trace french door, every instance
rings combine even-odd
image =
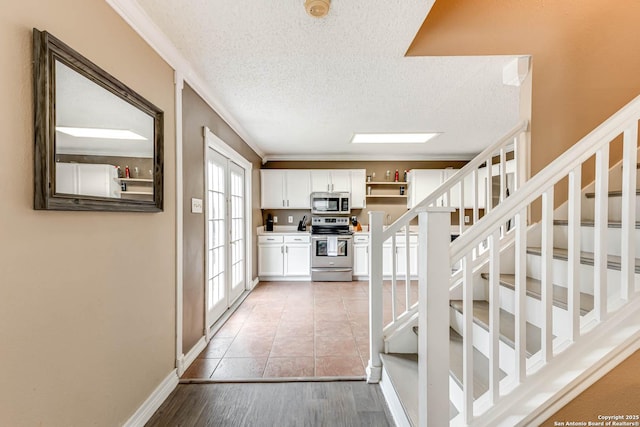
[[[246,170],[208,145],[207,149],[206,180],[206,268],[206,290],[206,322],[207,330],[233,304],[246,288],[246,256],[245,177]]]

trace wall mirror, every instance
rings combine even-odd
[[[137,211],[157,212],[163,210],[163,112],[102,69],[50,34],[34,29],[33,34],[35,112],[34,116],[35,146],[34,209],[68,210]]]

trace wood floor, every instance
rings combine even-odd
[[[150,427],[159,426],[182,426],[253,427],[324,426],[328,427],[357,426],[394,426],[379,387],[362,381],[344,381],[340,382],[245,383],[185,384],[179,384],[146,425]]]
[[[182,376],[182,380],[200,379],[223,380],[270,378],[345,377],[364,377],[368,360],[369,342],[368,319],[368,282],[261,282],[211,340],[209,344]],[[391,304],[386,304],[384,312],[385,322],[391,319]],[[385,299],[389,302],[391,294],[390,283],[385,283]],[[398,289],[398,306],[403,308],[403,297]],[[417,299],[417,289],[413,293]]]

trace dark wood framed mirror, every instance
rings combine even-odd
[[[58,39],[46,32],[33,29],[34,117],[35,152],[34,161],[34,208],[52,210],[87,210],[157,212],[163,210],[163,112],[144,98]]]

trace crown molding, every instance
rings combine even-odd
[[[123,18],[125,22],[145,40],[174,70],[182,75],[184,79],[204,100],[247,144],[260,157],[264,160],[265,153],[251,139],[248,133],[238,121],[226,109],[212,92],[207,84],[195,70],[191,64],[181,53],[136,1],[126,0],[105,0],[115,12]]]
[[[476,156],[472,154],[470,155],[462,154],[458,155],[400,154],[395,155],[385,154],[290,154],[268,154],[263,157],[263,164],[269,161],[441,161],[445,160],[450,161],[469,161]]]

